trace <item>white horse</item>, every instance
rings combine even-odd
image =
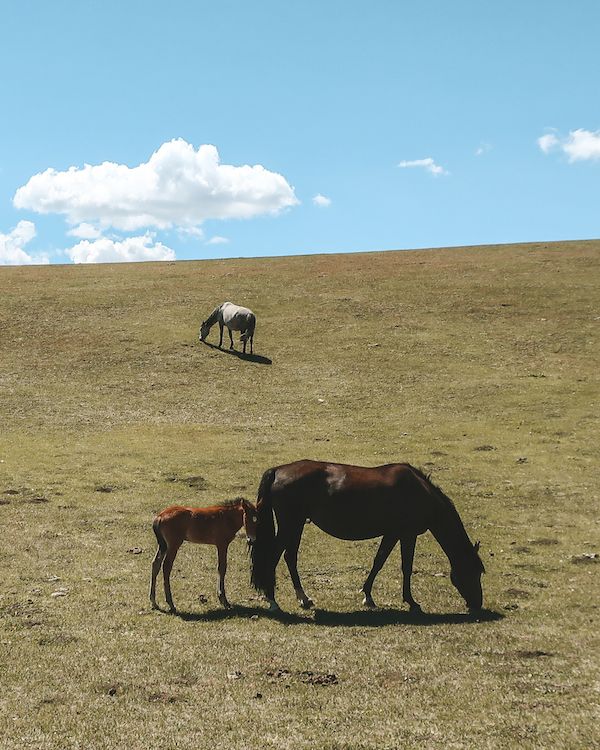
[[[243,353],[246,354],[246,347],[248,340],[250,343],[250,353],[253,354],[253,337],[256,324],[256,318],[253,312],[247,308],[236,305],[230,302],[225,302],[214,309],[207,319],[201,323],[199,340],[204,341],[213,325],[218,321],[220,329],[220,336],[219,347],[222,347],[224,326],[227,326],[231,343],[229,349],[234,349],[232,331],[241,331],[240,341],[243,343]]]

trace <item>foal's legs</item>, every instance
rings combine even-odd
[[[163,552],[160,547],[158,548],[152,564],[152,568],[150,592],[150,600],[153,608],[158,608],[156,601],[156,579],[162,565],[166,552]]]
[[[230,349],[234,349],[234,342],[232,334],[232,330],[229,328],[228,327],[228,331],[230,339]]]
[[[231,607],[226,597],[225,588],[225,576],[227,568],[227,557],[228,543],[222,543],[217,545],[218,555],[218,572],[219,576],[217,588],[217,592],[219,600],[222,606],[226,608]]]
[[[174,561],[180,545],[178,545],[168,549],[165,556],[163,564],[163,574],[165,594],[166,600],[171,612],[174,613],[176,610],[172,597],[170,585],[170,576]]]
[[[382,539],[373,563],[372,568],[361,590],[364,595],[363,601],[363,605],[373,609],[376,606],[371,594],[373,584],[376,577],[386,561],[399,539],[395,536],[387,536],[383,535]]]
[[[222,346],[223,340],[223,335],[224,325],[220,320],[219,323],[220,333],[219,348],[223,347]]]
[[[409,604],[410,611],[415,612],[421,612],[421,608],[412,596],[411,589],[411,579],[416,541],[416,535],[409,537],[405,537],[401,539],[402,571],[403,575],[403,601]]]

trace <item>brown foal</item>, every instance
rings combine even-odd
[[[153,561],[150,591],[150,598],[153,608],[158,608],[156,601],[156,579],[162,565],[166,600],[171,612],[176,612],[170,588],[170,575],[177,552],[184,541],[200,544],[211,544],[217,546],[218,556],[218,583],[217,592],[220,603],[227,609],[230,605],[226,597],[224,584],[227,565],[227,548],[243,524],[248,542],[252,543],[255,539],[256,531],[256,509],[253,504],[241,497],[236,500],[205,508],[196,508],[173,505],[163,510],[154,518],[153,527],[159,546]]]

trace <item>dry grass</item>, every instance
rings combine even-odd
[[[598,747],[599,651],[598,626],[598,351],[600,242],[569,243],[343,256],[108,266],[0,269],[0,497],[2,588],[0,592],[1,748],[330,748]],[[320,608],[310,615],[297,610],[286,571],[279,572],[279,599],[291,615],[273,620],[248,586],[248,565],[242,539],[231,545],[227,593],[238,609],[223,613],[216,600],[216,551],[184,546],[173,571],[173,590],[182,618],[150,611],[146,595],[154,543],[151,514],[172,501],[204,503],[241,494],[253,497],[262,470],[303,456],[367,464],[406,460],[424,467],[454,500],[472,537],[482,539],[486,604],[501,616],[478,623],[468,619],[447,577],[447,560],[430,537],[418,541],[414,592],[431,617],[414,620],[402,609],[397,551],[376,582],[374,595],[382,610],[363,613],[358,592],[378,542],[339,543],[308,525],[301,549],[300,572]],[[272,362],[244,360],[196,342],[199,321],[215,304],[229,297],[257,311],[256,352]]]

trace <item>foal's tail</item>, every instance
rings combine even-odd
[[[160,517],[156,516],[153,522],[153,530],[157,539],[160,551],[163,556],[166,553],[168,546],[166,541],[162,533],[160,526]]]
[[[271,468],[263,474],[258,490],[257,507],[256,539],[251,548],[251,584],[269,598],[274,599],[275,577],[275,529],[272,505],[271,488],[275,478],[275,469]]]

